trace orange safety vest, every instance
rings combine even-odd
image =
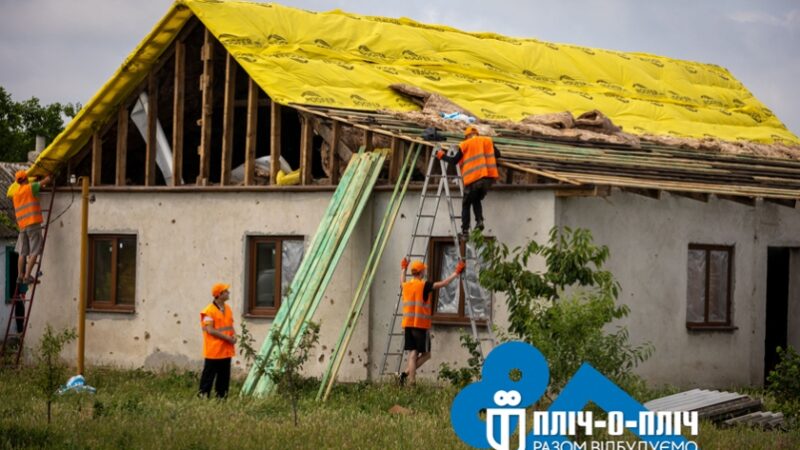
[[[40,203],[34,194],[30,183],[20,185],[13,197],[13,202],[17,221],[19,229],[22,230],[30,226],[43,223],[43,221]]]
[[[424,329],[431,329],[432,305],[430,295],[428,299],[423,298],[424,292],[425,281],[416,278],[404,283],[402,288],[403,302],[403,318],[401,326],[404,328],[410,327]]]
[[[234,336],[233,319],[232,309],[227,305],[224,305],[225,309],[224,313],[212,302],[202,310],[200,314],[203,331],[203,354],[205,359],[220,359],[231,358],[235,355],[234,344],[231,343],[212,335],[204,330],[207,324],[203,321],[207,317],[211,317],[213,320],[212,328],[228,336]]]
[[[460,143],[460,148],[463,156],[460,162],[464,185],[467,186],[483,178],[498,178],[498,174],[493,142],[491,138],[483,136],[475,136]]]

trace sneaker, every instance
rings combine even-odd
[[[408,374],[407,372],[403,372],[399,375],[398,380],[398,384],[399,386],[403,386],[406,384],[407,376],[408,378]]]
[[[476,229],[483,231],[484,229],[484,224],[483,220],[479,220],[481,221],[477,221],[476,225]]]
[[[26,277],[23,282],[26,284],[33,284],[38,283],[41,281],[34,279],[35,278],[28,276],[30,277]]]
[[[459,239],[463,241],[468,241],[469,239],[469,231],[467,230],[462,230],[462,231],[459,235]]]

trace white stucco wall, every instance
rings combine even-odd
[[[754,207],[713,198],[707,203],[665,194],[659,200],[616,191],[609,198],[561,198],[558,205],[558,224],[591,229],[597,243],[609,246],[611,255],[608,266],[622,285],[620,300],[631,307],[633,313],[621,322],[627,326],[633,343],[649,341],[655,345],[655,353],[638,371],[651,382],[685,386],[721,387],[762,383],[765,328],[766,264],[768,246],[800,247],[800,236],[795,232],[800,224],[800,211],[760,202]],[[687,261],[689,243],[734,245],[734,255],[732,312],[733,324],[739,329],[729,332],[714,331],[691,332],[686,329]],[[790,312],[796,307],[797,297],[790,299]]]

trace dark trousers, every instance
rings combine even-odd
[[[475,218],[477,223],[482,223],[484,218],[483,214],[481,201],[485,198],[492,183],[492,179],[482,178],[465,187],[465,194],[462,203],[462,231],[468,234],[470,227],[470,207],[474,210]]]
[[[205,359],[202,373],[200,383],[199,395],[209,397],[214,379],[216,378],[215,390],[217,398],[225,398],[229,389],[231,366],[231,358],[226,358],[222,359]]]

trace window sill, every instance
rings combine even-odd
[[[687,325],[686,327],[688,331],[693,332],[725,332],[729,333],[738,330],[738,327],[729,325],[727,326],[703,325]]]
[[[440,319],[434,318],[432,321],[432,325],[436,326],[451,327],[456,327],[471,326],[471,322],[467,319]],[[476,326],[486,326],[487,322],[486,320],[476,320],[475,322]]]
[[[97,308],[87,307],[86,312],[89,313],[102,313],[121,314],[134,315],[136,311],[134,308]]]
[[[259,314],[247,313],[242,316],[246,319],[267,319],[271,320],[276,318],[276,313],[266,314],[265,313]]]

